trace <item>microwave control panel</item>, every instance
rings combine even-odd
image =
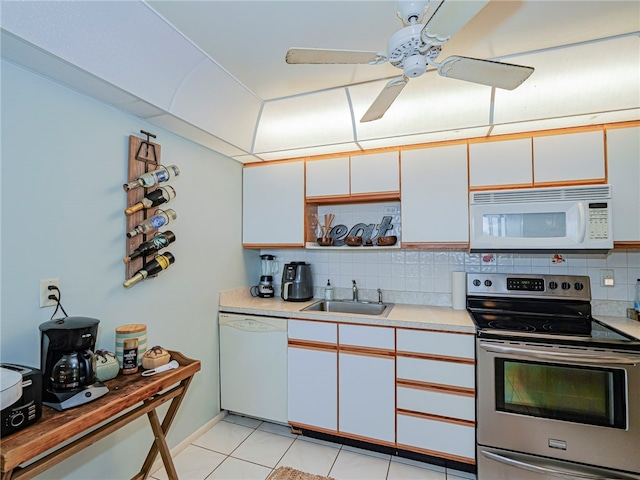
[[[609,220],[609,212],[608,203],[604,202],[593,202],[588,204],[588,240],[608,240],[610,235]]]

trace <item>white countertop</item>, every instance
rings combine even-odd
[[[360,324],[429,329],[443,331],[475,333],[475,325],[466,310],[455,310],[449,307],[421,305],[395,304],[386,317],[325,312],[301,311],[306,307],[320,299],[303,302],[288,302],[278,298],[266,298],[252,297],[247,287],[220,292],[219,305],[219,310],[224,312],[279,317],[315,320],[339,321],[345,323],[356,323]],[[635,338],[640,339],[640,322],[623,317],[596,315],[595,318]]]
[[[220,292],[219,310],[225,312],[303,319],[337,321],[347,323],[428,329],[443,331],[475,333],[475,326],[466,310],[455,310],[449,307],[395,304],[386,317],[370,315],[360,315],[326,312],[301,311],[306,307],[320,299],[303,302],[288,302],[278,298],[267,298],[251,297],[248,287],[228,291]]]

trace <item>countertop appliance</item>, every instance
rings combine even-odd
[[[509,250],[514,251],[529,251],[534,250],[555,253],[577,250],[607,251],[613,248],[611,197],[611,187],[607,185],[543,188],[485,191],[472,192],[470,200],[470,247],[472,251],[488,252]]]
[[[307,301],[313,298],[313,278],[310,265],[304,262],[293,262],[285,264],[282,277],[281,296],[284,301]]]
[[[282,318],[243,315],[227,313],[219,313],[219,319],[221,408],[231,412],[280,423],[287,423],[287,320]]]
[[[2,398],[0,418],[0,435],[4,436],[19,430],[35,422],[41,417],[42,409],[42,375],[38,369],[20,365],[4,363],[0,365],[0,371],[2,391]]]
[[[261,273],[259,285],[257,287],[257,296],[264,298],[274,298],[274,293],[273,276],[277,271],[276,255],[264,254],[260,256],[261,258]]]
[[[476,351],[477,357],[477,462],[479,479],[549,479],[553,478],[612,479],[640,479],[640,412],[637,394],[640,390],[640,341],[593,318],[591,311],[590,280],[588,276],[467,273],[467,308],[477,327]]]
[[[87,403],[100,397],[108,392],[108,388],[96,379],[96,361],[94,353],[99,320],[87,317],[66,317],[61,319],[48,321],[39,326],[41,333],[41,368],[43,376],[43,404],[59,410],[70,408]]]

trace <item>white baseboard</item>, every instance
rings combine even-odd
[[[226,415],[226,411],[221,411],[220,413],[194,432],[173,448],[172,448],[170,453],[173,458],[186,448],[204,433],[222,420]],[[159,455],[153,464],[151,470],[151,476],[160,469],[164,467],[164,465],[160,456]]]

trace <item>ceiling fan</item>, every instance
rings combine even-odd
[[[395,100],[411,78],[419,77],[424,73],[429,65],[436,67],[441,76],[458,79],[504,89],[512,90],[524,82],[533,72],[534,68],[500,62],[457,56],[449,56],[441,62],[436,62],[444,44],[487,4],[490,0],[466,1],[442,0],[434,13],[424,25],[420,23],[427,9],[427,1],[398,1],[398,15],[406,26],[392,35],[387,44],[387,53],[381,52],[307,48],[290,48],[286,55],[286,62],[290,64],[364,64],[377,65],[387,62],[403,71],[403,75],[390,81],[374,101],[360,121],[365,122],[380,119]]]

